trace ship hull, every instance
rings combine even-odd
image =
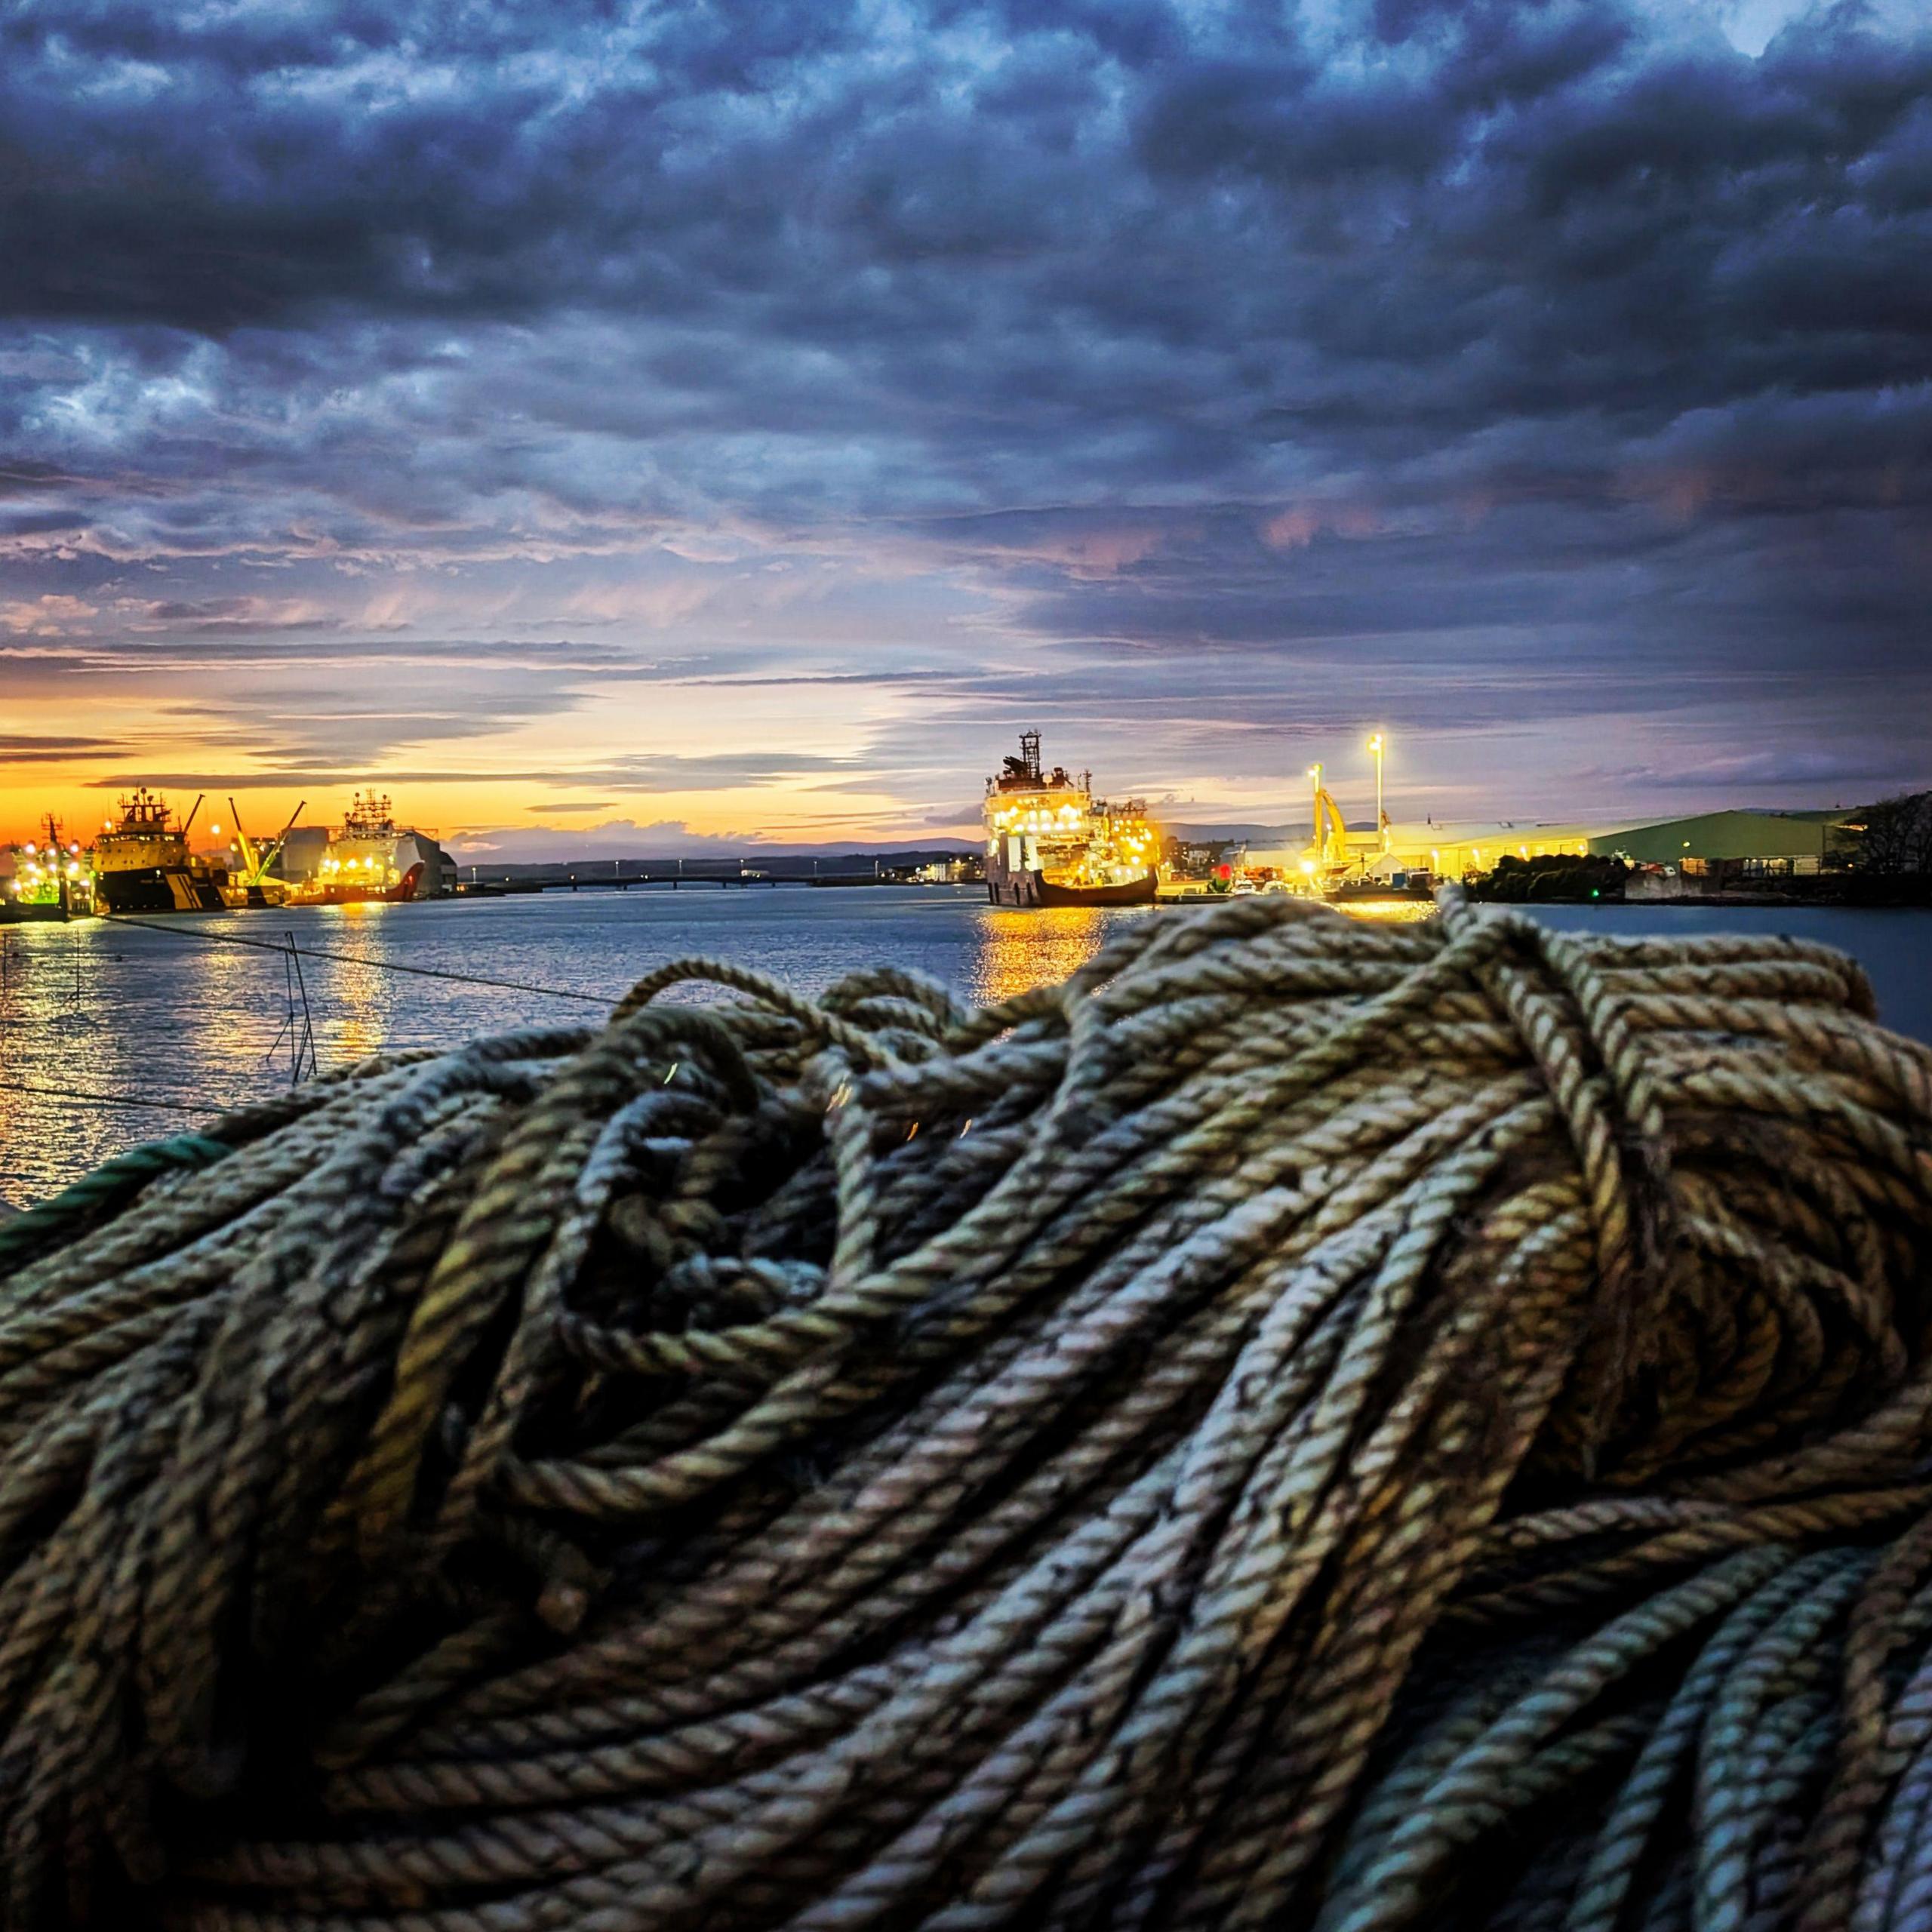
[[[410,902],[421,896],[425,869],[420,863],[411,866],[407,872],[393,884],[386,886],[334,881],[300,890],[291,894],[291,903],[331,904],[389,903]]]
[[[169,867],[140,867],[100,871],[95,875],[95,893],[110,914],[131,913],[220,912],[226,909],[220,887],[212,878],[198,877],[183,869]]]
[[[1037,868],[1014,872],[1003,866],[988,866],[987,892],[991,904],[1012,909],[1119,906],[1155,903],[1158,890],[1158,876],[1152,870],[1136,879],[1112,885],[1081,888],[1064,885],[1047,880]]]

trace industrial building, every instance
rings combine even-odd
[[[1527,860],[1555,855],[1621,859],[1638,867],[1666,867],[1690,876],[1779,875],[1814,872],[1856,848],[1857,814],[1835,809],[1780,812],[1732,810],[1632,825],[1627,821],[1591,823],[1525,820],[1395,822],[1380,833],[1371,827],[1337,828],[1318,844],[1248,850],[1245,865],[1278,870],[1287,878],[1320,874],[1331,884],[1338,878],[1360,881],[1423,875],[1451,880],[1487,873],[1506,859]]]
[[[1587,848],[1591,856],[1620,858],[1638,865],[1706,865],[1716,862],[1741,862],[1754,869],[1798,872],[1814,871],[1850,840],[1857,814],[1841,810],[1776,812],[1731,810],[1632,826],[1590,835]]]
[[[1371,827],[1352,827],[1331,838],[1324,859],[1345,866],[1351,876],[1377,878],[1417,872],[1451,879],[1492,869],[1502,857],[1537,857],[1554,854],[1583,854],[1597,829],[1586,825],[1526,820],[1513,821],[1431,821],[1390,823],[1384,835]],[[1290,878],[1314,869],[1310,848],[1294,844],[1251,848],[1244,854],[1244,866],[1278,870]]]
[[[1518,820],[1433,822],[1394,824],[1389,829],[1387,857],[1371,862],[1371,870],[1385,872],[1392,864],[1405,869],[1426,870],[1438,878],[1455,878],[1492,869],[1506,856],[1527,860],[1555,854],[1580,855],[1588,851],[1595,828],[1576,823]]]
[[[1632,822],[1624,818],[1592,824],[1534,820],[1392,822],[1384,808],[1383,774],[1388,738],[1378,729],[1365,742],[1374,761],[1376,817],[1367,827],[1350,824],[1326,783],[1324,763],[1310,764],[1312,829],[1308,843],[1247,850],[1242,869],[1324,894],[1385,883],[1396,887],[1423,878],[1472,878],[1493,872],[1501,864],[1559,857],[1622,860],[1659,884],[1686,876],[1718,878],[1811,872],[1855,860],[1863,826],[1857,812],[1843,810],[1726,810],[1670,820]]]

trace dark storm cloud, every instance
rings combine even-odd
[[[760,4],[737,13],[683,8],[639,32],[615,31],[606,8],[317,7],[303,23],[267,10],[106,5],[23,6],[0,29],[11,195],[1,240],[19,267],[17,312],[224,329],[336,307],[519,314],[580,292],[614,297],[675,287],[670,264],[635,260],[609,277],[598,256],[635,244],[644,219],[668,219],[725,245],[770,223],[771,208],[703,208],[701,180],[678,180],[681,144],[710,136],[709,115],[836,50],[847,36],[830,9]],[[614,34],[620,50],[602,87],[580,85]]]
[[[888,14],[817,1],[696,8],[202,7],[49,0],[10,10],[0,40],[0,533],[17,631],[59,631],[45,598],[95,601],[91,648],[119,657],[175,648],[361,657],[371,625],[458,624],[462,612],[368,618],[368,586],[397,572],[489,573],[571,561],[583,615],[478,593],[484,622],[611,626],[613,681],[639,632],[671,629],[700,657],[746,631],[783,641],[797,609],[756,574],[761,556],[913,580],[965,641],[1128,654],[1146,712],[1201,688],[1202,649],[1375,679],[1395,709],[1458,724],[1599,715],[1636,680],[1660,710],[1831,670],[1865,691],[1832,756],[1932,704],[1922,626],[1932,488],[1932,36],[1910,12],[1826,6],[1795,17],[1754,57],[1697,9],[1588,0],[1361,0],[1335,10],[940,0]],[[758,677],[877,685],[911,661],[953,669],[901,611],[882,620],[852,590],[844,660],[752,666]],[[1205,698],[1230,718],[1284,687],[1255,674]],[[298,596],[215,574],[265,564],[308,570]],[[596,666],[574,646],[555,686],[572,703]],[[1035,694],[1075,702],[1088,657]],[[997,711],[1001,680],[946,700]]]
[[[1695,399],[1923,380],[1932,273],[1924,224],[1932,202],[1932,43],[1863,31],[1853,9],[1789,29],[1754,62],[1712,34],[1668,34],[1598,0],[1380,8],[1343,42],[1241,12],[1142,8],[1126,27],[1081,10],[938,8],[926,31],[885,39],[838,5],[669,9],[614,25],[605,9],[312,9],[297,24],[267,10],[29,4],[0,29],[8,309],[16,318],[171,327],[204,335],[375,316],[525,321],[564,309],[706,325],[647,353],[651,394],[577,393],[655,420],[680,395],[746,420],[747,342],[830,349],[848,381],[903,409],[1011,396],[1145,414],[1137,352],[1174,353],[1184,395],[1211,373],[1226,422],[1167,426],[1179,445],[1252,434],[1256,418],[1358,428],[1373,399],[1350,375],[1399,362],[1441,423],[1607,403],[1661,420]],[[263,372],[300,380],[303,349],[258,344]],[[1289,352],[1313,347],[1332,365],[1310,372]],[[952,378],[921,397],[912,375]]]

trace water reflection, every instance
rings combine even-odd
[[[1417,923],[1433,917],[1435,909],[1431,901],[1409,899],[1380,900],[1365,900],[1340,903],[1338,909],[1350,918],[1371,923]]]
[[[977,947],[968,964],[965,989],[975,1004],[992,1004],[1065,977],[1094,957],[1109,935],[1125,921],[1149,915],[1150,909],[1051,908],[1020,912],[986,906],[978,909],[976,927]]]
[[[1150,916],[1166,918],[1187,916],[1185,909],[1143,908],[1053,908],[1017,911],[979,906],[974,923],[975,950],[968,962],[964,987],[974,1003],[992,1004],[1063,978],[1091,959],[1109,937],[1130,921]],[[1404,923],[1426,920],[1435,911],[1429,900],[1402,900],[1356,901],[1339,907],[1350,918],[1375,923]]]
[[[362,1059],[383,1050],[393,1030],[390,1002],[403,990],[375,964],[331,960],[304,961],[304,973],[311,1002],[318,1003],[324,1017],[318,1030],[318,1050],[330,1064]],[[350,903],[325,908],[317,944],[327,949],[382,957],[386,953],[385,920],[393,909],[385,902]]]
[[[615,1000],[641,974],[675,957],[695,953],[740,961],[812,993],[867,963],[896,964],[931,976],[974,1002],[993,1002],[1073,972],[1135,922],[1187,917],[1174,908],[995,909],[968,889],[882,888],[876,890],[546,895],[416,906],[298,907],[128,926],[104,921],[0,928],[0,1196],[17,1204],[48,1192],[123,1148],[192,1123],[202,1108],[268,1097],[291,1079],[286,934],[309,954],[302,961],[319,1066],[325,1071],[380,1049],[447,1045],[522,1024],[595,1022],[597,1007],[547,998],[543,986]],[[1765,908],[1709,910],[1666,906],[1537,909],[1546,923],[1598,932],[1788,931],[1850,946],[1871,970],[1889,1023],[1932,1039],[1932,912]],[[1427,915],[1419,901],[1379,912],[1383,917]],[[477,974],[519,986],[469,983]]]

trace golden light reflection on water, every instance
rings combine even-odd
[[[979,910],[977,922],[977,948],[968,964],[966,989],[976,1004],[991,1004],[1063,978],[1092,958],[1122,917],[1147,916],[1145,912],[1122,912],[1092,908],[1052,908],[1020,912],[986,906]]]
[[[1425,921],[1434,915],[1435,908],[1431,900],[1404,899],[1401,900],[1347,901],[1338,902],[1337,909],[1351,918],[1377,923],[1414,923]]]
[[[386,980],[380,965],[338,959],[309,963],[304,971],[320,979],[309,988],[312,998],[318,996],[327,1003],[333,1027],[332,1047],[343,1058],[358,1060],[383,1050],[394,1024],[389,1003],[397,990],[393,980]],[[325,908],[321,946],[352,953],[364,952],[381,939],[380,922],[392,909],[385,903],[350,903]]]
[[[968,962],[965,989],[977,1004],[992,1004],[1064,978],[1094,957],[1106,940],[1128,921],[1149,917],[1186,917],[1191,908],[1053,908],[1015,912],[987,906],[977,910],[975,929],[976,947]],[[1341,903],[1337,909],[1352,918],[1372,922],[1409,923],[1428,919],[1435,910],[1428,900],[1391,900]]]

